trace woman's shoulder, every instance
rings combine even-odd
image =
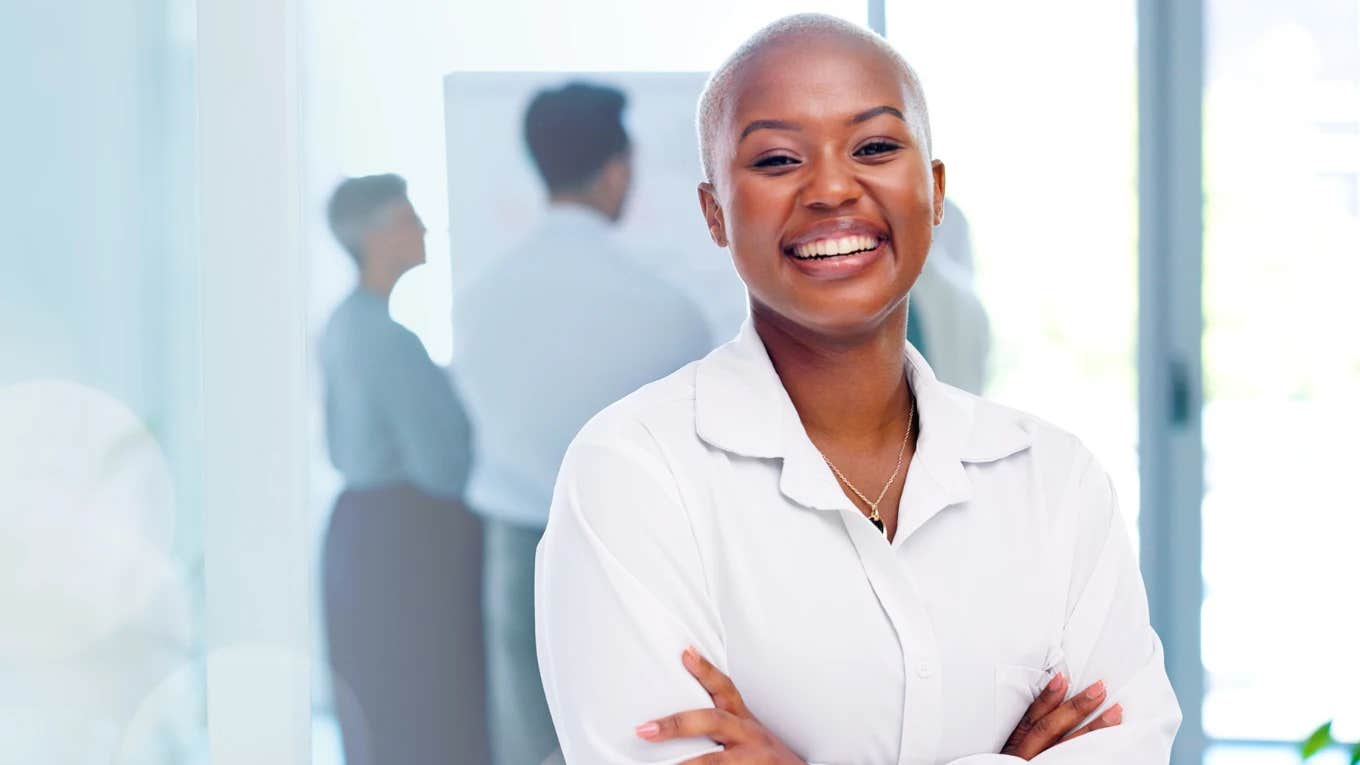
[[[694,439],[695,372],[699,361],[689,363],[668,375],[645,385],[606,407],[588,420],[572,441],[572,449],[587,445],[635,453],[659,454]]]
[[[1058,466],[1071,466],[1075,463],[1089,463],[1093,454],[1076,434],[1032,412],[1014,407],[946,385],[951,395],[972,413],[971,424],[964,448],[963,460],[981,462],[997,460],[1027,451],[1034,460]]]
[[[586,423],[567,447],[557,478],[550,518],[571,518],[558,524],[578,522],[590,526],[599,538],[626,546],[644,538],[651,538],[659,527],[682,529],[688,522],[684,509],[684,494],[679,477],[687,473],[683,465],[694,453],[690,445],[694,440],[693,363],[663,378],[646,385],[603,409]]]
[[[1109,474],[1095,454],[1076,434],[1033,413],[959,391],[960,395],[970,397],[973,407],[972,428],[962,460],[974,463],[975,491],[984,491],[977,486],[991,487],[996,491],[1013,493],[1017,484],[1031,485],[1044,500],[1032,506],[1035,511],[1055,523],[1068,523],[1077,526],[1103,527],[1115,505]]]

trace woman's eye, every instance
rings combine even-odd
[[[781,167],[797,163],[797,160],[792,157],[785,155],[774,155],[759,159],[752,165],[757,168],[764,168]]]
[[[874,141],[863,146],[855,152],[857,156],[873,156],[888,153],[896,150],[900,148],[897,144],[885,141]]]

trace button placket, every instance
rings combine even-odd
[[[866,575],[898,638],[904,670],[903,709],[898,765],[929,765],[935,761],[939,746],[941,727],[942,688],[938,668],[940,661],[933,630],[907,577],[897,550],[883,543],[882,534],[845,511],[842,519],[855,547]]]

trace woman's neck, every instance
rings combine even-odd
[[[831,338],[792,324],[768,311],[753,310],[753,323],[769,354],[773,364],[808,433],[815,442],[838,442],[870,448],[884,443],[899,443],[905,430],[912,395],[906,383],[904,360],[907,309],[905,301],[877,327],[854,338]]]

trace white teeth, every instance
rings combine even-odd
[[[857,235],[830,239],[825,239],[799,245],[794,251],[795,257],[806,258],[821,256],[840,255],[854,252],[874,249],[877,245],[877,241],[874,237]]]

